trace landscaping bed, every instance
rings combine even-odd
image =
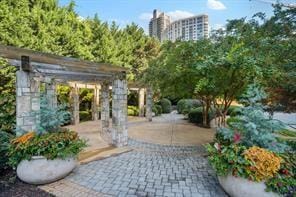
[[[1,172],[0,177],[0,197],[30,197],[34,196],[43,197],[52,197],[53,195],[46,192],[33,185],[27,184],[23,182],[17,178],[15,173],[16,172],[11,169],[7,169],[7,170]]]

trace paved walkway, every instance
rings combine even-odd
[[[204,148],[201,144],[211,141],[213,137],[213,130],[200,128],[185,121],[182,116],[175,113],[155,117],[151,123],[142,118],[131,118],[129,122],[129,146],[133,151],[105,159],[91,162],[76,168],[69,176],[62,180],[52,184],[41,186],[41,188],[57,196],[136,196],[140,197],[153,196],[161,196],[172,197],[183,196],[194,197],[205,196],[222,197],[226,195],[218,184],[215,174],[210,167],[205,156]],[[87,138],[94,136],[99,127],[95,125],[99,122],[87,122],[74,127],[79,130],[81,135]],[[91,141],[92,147],[102,140],[97,137]],[[98,146],[103,146],[103,143]]]
[[[111,157],[103,160],[96,161],[80,166],[69,176],[62,182],[62,189],[55,195],[60,196],[85,196],[89,194],[96,194],[95,196],[136,196],[140,197],[151,196],[165,196],[169,197],[182,196],[191,196],[195,197],[202,196],[214,196],[212,197],[226,196],[218,183],[214,173],[209,166],[207,160],[204,156],[204,150],[202,146],[183,146],[159,145],[130,140],[128,145],[135,150],[115,157]],[[46,186],[45,190],[54,192],[61,184],[56,183],[52,186]],[[68,185],[73,185],[72,188],[64,187]],[[78,192],[76,188],[79,188]]]

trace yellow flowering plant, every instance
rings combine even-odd
[[[281,157],[278,156],[274,153],[262,148],[256,146],[252,146],[243,152],[244,158],[247,160],[251,161],[252,165],[247,167],[252,173],[253,174],[252,178],[256,181],[261,181],[266,180],[275,176],[278,172],[282,161]]]

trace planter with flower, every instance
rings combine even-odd
[[[245,98],[249,99],[246,106],[242,110],[242,114],[232,119],[228,120],[228,127],[218,128],[214,142],[206,145],[209,162],[218,175],[218,180],[225,191],[232,197],[240,197],[289,196],[293,196],[296,190],[295,167],[295,160],[290,159],[295,157],[295,152],[282,141],[276,137],[275,132],[280,130],[285,125],[268,117],[264,112],[263,108],[257,101],[256,97],[260,96],[260,94],[250,96]],[[258,91],[253,91],[257,93]]]
[[[32,184],[46,184],[55,181],[64,177],[74,169],[76,165],[76,158],[79,152],[86,146],[86,142],[78,137],[77,133],[59,127],[64,124],[64,120],[68,119],[69,115],[61,106],[56,109],[47,109],[42,98],[41,106],[42,106],[40,114],[42,123],[36,131],[31,131],[13,139],[11,142],[9,150],[9,161],[10,165],[16,168],[17,174],[18,177],[25,182]]]

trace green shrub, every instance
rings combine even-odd
[[[161,99],[160,103],[162,108],[162,112],[165,113],[170,113],[171,111],[171,101],[165,98]]]
[[[245,98],[244,103],[246,103],[246,107],[241,108],[242,115],[236,116],[235,122],[231,122],[229,128],[225,127],[218,128],[218,132],[222,132],[222,133],[226,139],[233,139],[236,133],[239,133],[242,137],[242,144],[247,147],[256,146],[268,149],[272,151],[281,153],[288,149],[288,146],[285,145],[285,143],[281,143],[274,134],[276,132],[286,127],[285,125],[278,121],[273,119],[270,119],[264,110],[264,106],[259,102],[264,98],[264,94],[259,90],[255,87],[250,87],[250,88],[244,97]]]
[[[190,122],[198,124],[202,124],[203,122],[203,109],[202,107],[198,107],[198,108],[191,109],[188,114],[188,118]],[[211,110],[208,114],[208,122],[209,122],[214,118],[214,114]]]
[[[139,114],[139,108],[136,106],[128,106],[128,116],[138,116]]]
[[[177,110],[179,114],[188,114],[191,109],[201,107],[202,105],[200,101],[196,99],[182,99],[178,101],[177,106]]]
[[[242,107],[238,106],[230,106],[227,112],[227,115],[230,115],[232,117],[237,116],[242,114],[241,109],[242,111]]]
[[[86,121],[92,120],[92,115],[91,111],[87,110],[89,111],[80,111],[79,114],[80,121],[83,121],[81,122]]]
[[[267,191],[272,191],[280,194],[284,196],[294,196],[292,195],[296,193],[296,177],[295,179],[296,173],[296,154],[292,152],[288,152],[280,155],[283,161],[281,163],[281,168],[276,176],[266,181],[267,189]]]
[[[203,110],[200,106],[199,108],[191,109],[188,114],[188,118],[190,122],[200,124],[203,122]]]
[[[13,66],[8,65],[7,61],[1,58],[0,59],[0,130],[12,133],[15,127],[16,113],[16,106],[15,108],[16,102],[15,84],[16,82],[16,68]]]
[[[54,159],[59,158],[63,159],[69,157],[76,157],[79,152],[86,146],[86,141],[79,138],[77,133],[73,131],[67,131],[62,131],[47,133],[39,135],[34,132],[30,132],[23,135],[12,140],[9,149],[9,164],[14,167],[18,165],[22,160],[30,160],[34,156],[43,156],[49,159]]]
[[[154,115],[158,116],[162,114],[162,107],[159,105],[154,105],[152,111],[156,114]]]
[[[7,161],[8,163],[8,153],[11,137],[12,139],[12,135],[6,132],[2,131],[0,131],[0,156],[1,154],[0,159],[0,170],[7,168],[8,164]]]

